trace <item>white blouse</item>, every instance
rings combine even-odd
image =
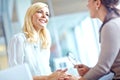
[[[14,66],[18,64],[22,64],[27,63],[33,76],[36,75],[48,75],[52,72],[51,71],[49,64],[50,53],[50,49],[42,49],[40,48],[40,44],[38,43],[30,43],[26,41],[26,38],[24,34],[23,33],[19,33],[15,35],[14,35],[10,41],[8,45],[8,57],[9,65],[10,67]]]

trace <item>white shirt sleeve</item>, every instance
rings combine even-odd
[[[8,49],[7,47],[8,51],[7,49],[8,53],[8,62],[10,67],[14,66],[18,64],[23,64],[24,58],[24,37],[19,35],[18,33],[17,35],[13,36],[8,45]]]

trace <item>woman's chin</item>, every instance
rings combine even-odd
[[[46,25],[39,25],[39,29],[40,27],[41,29],[46,27]]]

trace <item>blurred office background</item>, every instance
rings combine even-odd
[[[47,3],[49,5],[50,11],[51,17],[50,15],[50,20],[47,26],[51,34],[52,39],[51,52],[50,64],[52,71],[53,71],[59,68],[63,68],[68,67],[70,61],[68,60],[67,62],[67,52],[70,51],[71,51],[72,54],[78,62],[79,63],[83,63],[91,67],[95,65],[97,61],[99,54],[99,28],[101,24],[101,23],[99,20],[95,19],[91,19],[86,5],[87,5],[87,0],[0,0],[0,70],[8,68],[7,57],[7,45],[11,37],[16,33],[20,32],[23,24],[24,18],[25,13],[28,7],[33,3],[40,1]]]

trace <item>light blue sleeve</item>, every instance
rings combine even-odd
[[[18,34],[14,36],[13,36],[10,41],[8,45],[7,52],[8,50],[8,63],[10,67],[14,66],[18,64],[23,64],[24,62],[24,37],[19,34]]]

